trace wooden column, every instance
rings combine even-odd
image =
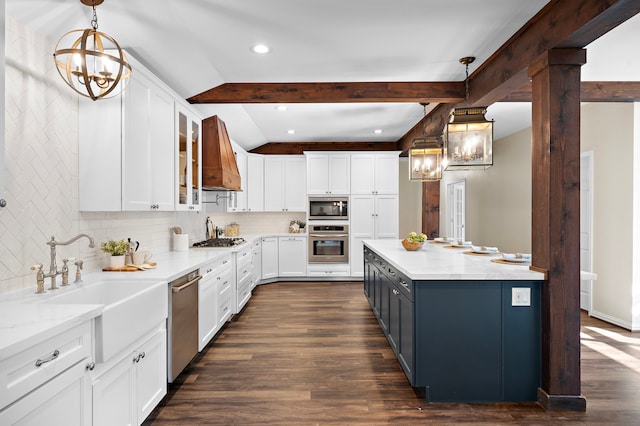
[[[422,182],[422,232],[430,238],[439,237],[439,221],[440,211],[439,207],[440,203],[440,181],[435,182]]]
[[[580,87],[580,68],[586,61],[586,54],[584,49],[555,49],[546,52],[528,68],[532,82],[532,268],[546,272],[548,277],[542,291],[542,378],[538,396],[538,403],[548,410],[566,409],[573,410],[586,410],[586,399],[581,395],[580,358],[580,233]]]

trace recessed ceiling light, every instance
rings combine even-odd
[[[293,135],[291,134],[295,134],[295,130],[293,129],[289,129],[291,130],[287,130],[287,133]]]
[[[376,134],[382,134],[383,132],[383,130],[381,129],[376,129],[372,132]]]
[[[288,108],[284,105],[279,105],[275,107],[276,110],[281,111],[286,111],[287,109]]]
[[[255,53],[261,54],[265,54],[269,52],[270,50],[268,46],[261,44],[259,44],[252,47],[251,46],[251,51]]]

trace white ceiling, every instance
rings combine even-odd
[[[548,0],[449,0],[445,1],[403,0],[107,0],[96,9],[101,30],[116,38],[120,44],[186,99],[225,82],[315,82],[398,81],[464,81],[464,67],[457,61],[464,56],[475,56],[477,61],[470,66],[470,73],[543,7]],[[396,141],[420,120],[425,110],[417,103],[359,103],[355,104],[289,104],[287,111],[277,111],[274,104],[228,105],[196,105],[205,117],[217,114],[226,122],[231,138],[248,150],[268,142],[305,141]],[[52,49],[59,36],[72,29],[89,27],[92,9],[75,0],[6,0],[6,13],[52,41]],[[640,18],[636,17],[588,47],[588,64],[583,67],[583,80],[638,80],[639,56],[615,54],[634,49],[629,40],[640,40]],[[498,103],[490,107],[486,117],[495,119],[495,137],[503,137],[530,125],[531,105]],[[266,55],[257,55],[249,50],[256,43],[268,44],[272,50]],[[373,129],[383,129],[382,135],[373,134]],[[295,135],[286,134],[288,129],[295,129]]]

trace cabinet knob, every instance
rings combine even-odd
[[[86,365],[86,370],[91,371],[93,371],[95,367],[95,362],[91,362]]]

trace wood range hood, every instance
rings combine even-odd
[[[225,123],[216,115],[202,121],[202,152],[203,156],[202,175],[202,180],[203,190],[216,191],[241,191],[241,180],[235,156],[227,131]]]

